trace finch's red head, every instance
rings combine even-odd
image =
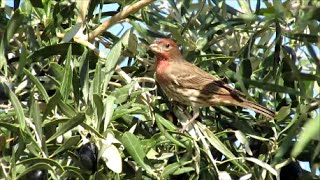
[[[181,54],[179,49],[176,43],[173,41],[169,39],[157,39],[149,46],[152,52],[156,55],[158,61],[159,60],[173,60],[181,57]]]

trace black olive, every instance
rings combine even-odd
[[[83,145],[78,149],[78,153],[79,157],[80,167],[86,170],[88,170],[92,172],[93,175],[97,170],[97,163],[98,149],[96,145],[94,143],[90,142]]]
[[[299,178],[302,174],[302,169],[299,164],[298,162],[292,162],[287,165],[281,168],[280,175],[280,180],[288,180],[286,179],[294,180],[298,180]]]
[[[48,178],[48,171],[43,169],[36,169],[38,170],[34,170],[29,172],[22,177],[18,179],[20,180],[47,180]]]
[[[0,100],[8,100],[9,98],[9,89],[14,90],[13,88],[13,84],[12,83],[4,82],[0,82]]]

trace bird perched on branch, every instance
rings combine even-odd
[[[156,55],[156,79],[160,86],[167,96],[173,100],[185,105],[189,105],[193,107],[193,116],[189,122],[194,121],[199,115],[199,107],[218,106],[218,105],[229,106],[239,106],[243,108],[250,109],[267,117],[268,118],[274,118],[275,114],[272,110],[270,110],[265,107],[246,99],[242,93],[234,89],[217,77],[210,74],[185,60],[182,55],[176,43],[169,39],[157,39],[150,46],[151,51]]]

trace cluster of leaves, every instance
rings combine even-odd
[[[133,179],[164,179],[169,178],[200,179],[273,179],[280,175],[278,170],[289,164],[299,177],[316,177],[319,170],[320,152],[320,120],[319,103],[320,68],[319,49],[319,15],[320,3],[309,0],[298,2],[274,0],[273,3],[258,0],[255,6],[243,0],[238,0],[239,8],[235,9],[224,1],[212,0],[197,2],[185,0],[178,3],[173,0],[155,2],[135,10],[131,15],[112,23],[118,25],[124,22],[131,27],[127,30],[104,31],[100,36],[91,38],[95,41],[95,46],[88,41],[80,39],[98,27],[107,18],[117,18],[144,1],[116,1],[112,4],[119,7],[115,12],[102,7],[110,4],[91,1],[84,16],[79,5],[88,1],[48,1],[44,3],[34,0],[24,1],[16,10],[8,6],[1,8],[0,80],[0,150],[1,162],[0,177],[7,179],[24,179],[38,175],[45,179]],[[179,43],[186,59],[209,72],[223,77],[250,98],[278,112],[275,120],[267,121],[261,116],[232,107],[212,107],[203,109],[201,118],[185,133],[179,133],[177,119],[182,123],[188,119],[189,113],[168,102],[152,80],[153,75],[152,54],[146,48],[152,40],[159,37],[171,38]],[[296,160],[308,162],[312,172],[302,172]],[[79,17],[86,17],[83,26],[79,22]],[[83,29],[83,36],[77,36]]]

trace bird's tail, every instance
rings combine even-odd
[[[252,110],[263,115],[268,118],[273,119],[275,116],[275,112],[263,106],[251,101],[244,99],[243,100],[243,101],[238,103],[238,106]]]

